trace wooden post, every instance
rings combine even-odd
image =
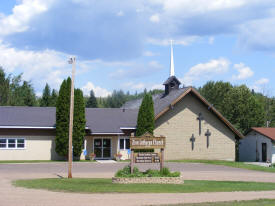
[[[131,149],[131,166],[130,164],[131,170],[131,174],[133,174],[134,164],[134,150]]]
[[[164,166],[164,148],[161,148],[160,152],[161,150],[161,159],[160,166],[160,170],[162,170]]]
[[[74,84],[75,66],[75,57],[71,58],[70,57],[69,63],[72,64],[72,71],[71,88],[70,106],[70,111],[69,128],[69,140],[68,157],[68,178],[72,178],[72,139],[73,125],[73,121],[74,103]]]
[[[131,161],[130,164],[131,174],[133,174],[134,164],[134,151],[135,150],[131,149],[131,155],[130,153],[131,157]],[[131,138],[135,137],[134,136],[134,133],[131,133]]]

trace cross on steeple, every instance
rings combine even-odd
[[[211,133],[208,128],[207,131],[205,134],[205,135],[207,138],[207,149],[209,146],[209,136],[211,136]]]
[[[191,143],[192,142],[191,146],[192,144],[192,149],[193,151],[194,147],[195,138],[193,133],[192,136],[190,139]]]
[[[204,120],[204,116],[203,118],[202,113],[199,113],[199,117],[198,115],[197,120],[199,120],[199,135],[201,135],[201,121]]]

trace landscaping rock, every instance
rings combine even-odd
[[[112,180],[113,183],[126,184],[162,184],[183,184],[184,182],[184,181],[183,177],[135,177],[131,178],[117,177],[113,177]]]

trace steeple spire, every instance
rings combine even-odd
[[[170,77],[173,76],[175,76],[174,65],[173,51],[173,47],[172,43],[173,43],[171,39],[171,52],[170,67]]]

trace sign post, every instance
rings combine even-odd
[[[132,134],[130,139],[131,157],[131,163],[130,165],[131,169],[131,173],[133,173],[134,164],[139,163],[159,163],[160,165],[160,170],[163,168],[164,164],[164,155],[165,141],[165,137],[156,137],[149,133],[145,133],[145,134],[139,137],[133,137]],[[134,153],[135,148],[136,149],[160,149],[160,153],[148,152],[142,152]]]
[[[134,151],[131,147],[130,145],[131,151],[130,155],[131,157],[131,162],[130,166],[131,170],[131,175],[133,173],[134,163]],[[131,134],[131,138],[133,138],[134,137],[132,132]]]

